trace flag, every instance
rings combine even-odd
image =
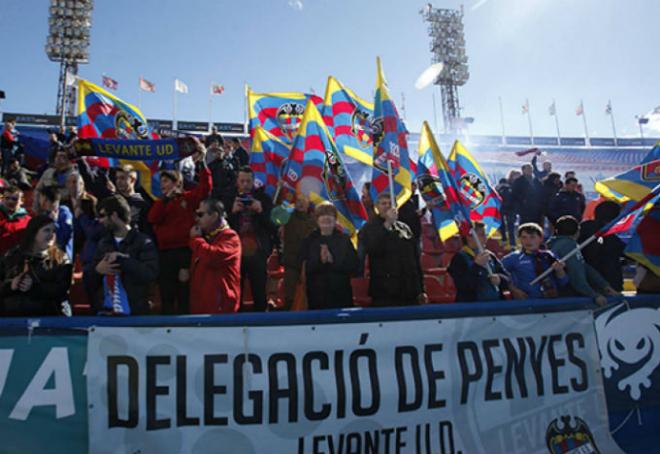
[[[223,94],[224,90],[224,86],[220,84],[212,82],[211,85],[210,90],[210,94],[213,95],[219,95]]]
[[[410,168],[410,161],[406,136],[407,132],[400,118],[395,105],[389,94],[389,90],[381,66],[380,58],[377,57],[377,74],[373,125],[371,133],[373,144],[372,197],[375,201],[378,194],[389,190],[388,167],[388,161],[391,165],[395,198],[397,207],[403,205],[411,195],[412,174]]]
[[[434,225],[441,240],[444,241],[460,232],[456,220],[465,219],[459,211],[460,206],[457,197],[455,187],[452,182],[448,164],[441,152],[436,142],[428,123],[424,121],[420,136],[416,177],[420,193],[424,201],[430,208]]]
[[[621,174],[596,182],[594,186],[596,191],[606,198],[612,200],[623,203],[629,200],[638,201],[644,198],[660,181],[660,142],[658,142],[640,164]]]
[[[291,144],[301,122],[307,101],[312,100],[315,105],[321,107],[323,101],[320,97],[310,94],[292,92],[288,93],[254,93],[248,87],[247,96],[250,135],[252,136],[255,128],[260,125],[267,131],[287,144]]]
[[[606,115],[612,115],[612,107],[611,100],[608,100],[608,102],[606,106],[605,111]]]
[[[329,128],[337,145],[344,154],[371,166],[373,159],[373,143],[372,139],[374,123],[374,105],[362,99],[332,76],[329,75],[323,105],[323,117],[326,124]]]
[[[103,75],[102,78],[102,82],[103,86],[110,89],[115,90],[118,88],[118,82],[115,80],[107,76]]]
[[[282,173],[283,184],[286,190],[283,198],[291,200],[292,193],[296,191],[308,197],[312,203],[317,204],[323,201],[330,201],[338,209],[338,222],[346,231],[351,236],[357,232],[367,220],[367,213],[344,165],[343,160],[336,145],[332,139],[314,100],[310,99],[307,103],[299,129],[292,146],[290,155]]]
[[[555,116],[556,114],[556,105],[554,101],[553,102],[549,107],[548,109],[550,117],[551,116]]]
[[[600,237],[615,234],[625,234],[635,229],[642,219],[645,214],[654,207],[660,197],[660,183],[643,198],[636,202],[631,200],[624,203],[620,215],[595,233],[595,236]]]
[[[78,79],[78,137],[84,138],[150,139],[159,137],[149,129],[146,120],[138,108],[118,98],[97,85],[82,79]],[[117,166],[125,163],[130,164],[138,171],[141,186],[153,197],[159,193],[160,182],[156,175],[159,169],[159,161],[129,161],[113,159],[108,159],[108,166]]]
[[[577,105],[576,111],[576,115],[579,116],[583,115],[584,113],[584,109],[582,100],[578,106]]]
[[[655,275],[660,277],[660,235],[657,234],[660,229],[660,204],[657,203],[658,197],[655,197],[656,202],[640,222],[628,243],[624,252],[627,256],[649,268]]]
[[[254,172],[255,180],[260,186],[264,186],[264,191],[272,198],[276,192],[277,186],[281,178],[280,172],[285,160],[288,159],[290,151],[289,146],[259,126],[256,126],[252,140],[250,159],[250,166]]]
[[[526,99],[524,104],[521,107],[521,113],[524,114],[528,114],[529,112],[529,103],[527,99]]]
[[[178,79],[175,79],[175,83],[174,88],[175,86],[175,91],[185,94],[188,94],[188,86],[182,81]]]
[[[517,151],[516,150],[515,155],[520,157],[525,156],[532,153],[537,154],[541,153],[540,152],[540,150],[538,147],[534,147],[529,149]]]
[[[493,235],[501,224],[501,199],[476,161],[465,147],[459,141],[455,141],[448,159],[448,164],[458,192],[458,198],[467,209],[471,221],[480,221],[485,224],[487,237]]]
[[[139,82],[139,87],[141,90],[149,92],[154,93],[156,92],[156,88],[154,83],[148,81],[142,77],[140,77]]]

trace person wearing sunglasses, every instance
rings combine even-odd
[[[23,193],[21,189],[15,186],[9,186],[4,189],[2,198],[0,202],[0,256],[5,254],[9,249],[20,242],[31,218],[27,211],[23,208]]]
[[[241,259],[241,242],[236,232],[230,228],[225,218],[225,209],[223,203],[211,197],[201,202],[195,213],[196,223],[190,230],[190,248],[192,252],[191,268],[190,303],[190,313],[195,314],[236,313],[240,307]]]

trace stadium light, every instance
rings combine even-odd
[[[60,74],[58,84],[58,96],[56,110],[61,118],[61,126],[64,126],[66,114],[73,115],[75,106],[75,95],[74,90],[67,90],[67,78],[76,77],[78,72],[78,65],[88,63],[89,56],[90,33],[92,21],[93,0],[51,0],[49,10],[49,32],[45,47],[46,54],[51,61],[60,62]]]
[[[458,87],[464,85],[469,79],[468,59],[466,54],[463,19],[463,9],[458,10],[434,8],[430,3],[419,12],[429,25],[428,32],[431,39],[429,48],[432,53],[432,63],[443,63],[443,70],[438,76],[435,82],[441,88],[444,122],[446,132],[455,132],[457,124],[462,123],[455,120],[460,118],[460,105],[458,95]]]

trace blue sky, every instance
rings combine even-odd
[[[139,75],[157,84],[157,94],[142,93],[142,110],[148,118],[171,118],[174,78],[179,78],[189,86],[190,94],[178,96],[177,118],[206,121],[209,113],[209,85],[212,80],[224,84],[226,93],[213,99],[213,121],[244,121],[243,85],[246,81],[256,91],[306,91],[312,88],[322,96],[327,76],[332,74],[365,98],[371,97],[375,81],[375,57],[380,54],[390,89],[401,110],[401,94],[405,94],[405,108],[409,129],[417,132],[423,119],[433,122],[432,87],[419,92],[413,87],[417,77],[430,63],[426,25],[417,11],[427,3],[407,0],[139,0],[95,0],[89,64],[81,66],[80,75],[98,84],[103,73],[119,81],[118,97],[137,104]],[[465,31],[471,78],[459,91],[465,115],[477,119],[470,131],[477,134],[500,134],[498,95],[503,99],[507,134],[528,134],[527,120],[520,107],[528,97],[536,135],[555,135],[555,124],[547,109],[555,97],[562,135],[583,136],[583,123],[574,110],[583,98],[591,136],[611,136],[610,121],[603,109],[611,98],[619,136],[639,134],[634,115],[647,113],[660,104],[660,62],[657,58],[657,20],[660,16],[660,0],[466,0],[465,4]],[[49,0],[2,0],[0,7],[0,40],[3,44],[0,87],[7,95],[0,109],[13,112],[54,113],[57,90],[58,65],[49,61],[45,54]],[[461,1],[433,2],[436,7],[460,7]]]

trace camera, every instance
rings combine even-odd
[[[241,196],[240,195],[239,200],[242,204],[246,206],[250,206],[253,200],[254,199],[250,196]]]

